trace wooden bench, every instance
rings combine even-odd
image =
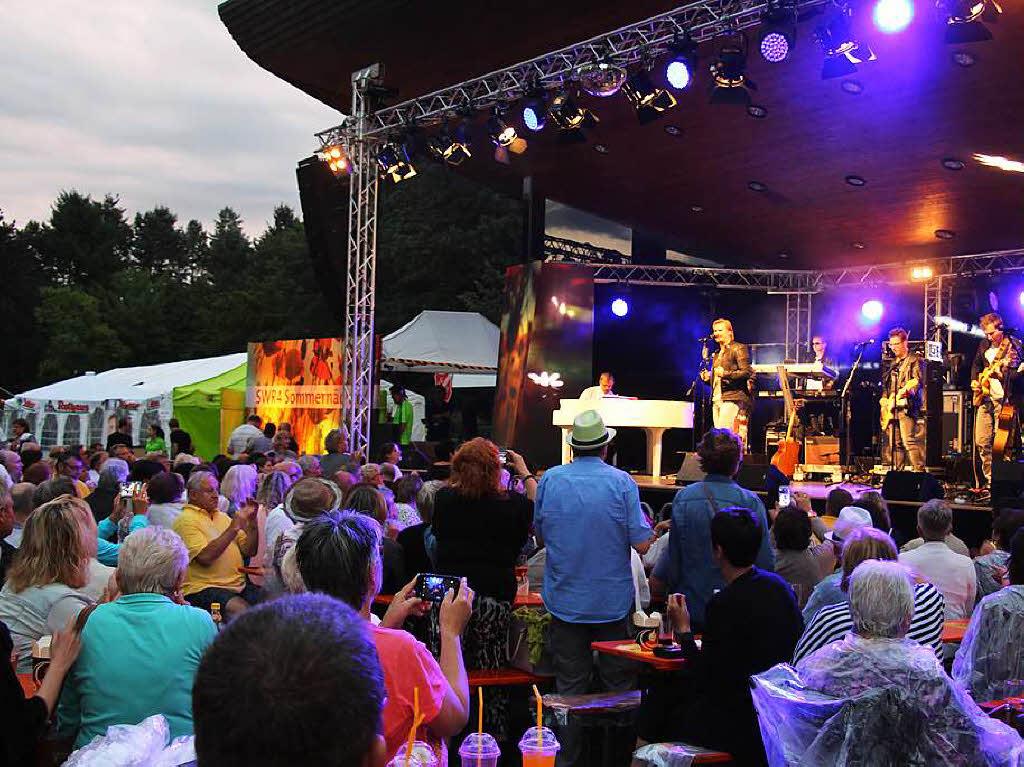
[[[670,743],[650,744],[642,748],[646,749],[652,747],[659,747],[679,749],[684,753],[692,757],[692,764],[696,765],[719,764],[734,764],[734,760],[731,754],[724,752],[716,751],[684,743]],[[644,764],[646,760],[637,760]]]

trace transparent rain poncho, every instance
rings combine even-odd
[[[979,702],[1003,699],[1006,681],[1024,679],[1024,586],[1016,585],[1003,588],[983,599],[975,610],[953,664],[953,678]]]
[[[945,673],[932,651],[911,640],[865,639],[850,634],[803,659],[795,669],[784,663],[754,677],[753,697],[770,766],[776,767],[788,765],[870,767],[877,765],[950,765],[975,767],[1024,765],[1024,742],[1009,726],[988,717]]]

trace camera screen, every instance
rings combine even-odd
[[[422,578],[422,592],[420,598],[428,601],[439,602],[443,601],[445,595],[449,588],[457,588],[458,581],[456,578],[436,575],[424,575]]]

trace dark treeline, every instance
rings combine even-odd
[[[237,213],[228,206],[220,211],[211,232],[195,219],[182,225],[173,211],[161,206],[129,218],[112,195],[99,201],[74,190],[60,193],[46,222],[8,223],[0,210],[0,262],[4,283],[0,292],[0,313],[4,327],[0,339],[0,386],[15,392],[92,370],[203,357],[245,350],[247,341],[341,335],[341,307],[329,307],[314,276],[302,223],[290,207],[280,204],[263,232],[250,240]],[[388,334],[425,308],[478,311],[498,321],[505,267],[520,260],[521,213],[518,204],[440,169],[426,168],[419,176],[391,189],[381,185],[377,283],[377,333]]]

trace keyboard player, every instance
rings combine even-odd
[[[813,364],[820,366],[824,369],[837,370],[835,361],[827,357],[827,341],[821,334],[817,334],[812,337],[812,349],[815,355]],[[833,391],[835,384],[835,378],[826,377],[822,380],[810,378],[806,380],[804,389],[807,391]]]

